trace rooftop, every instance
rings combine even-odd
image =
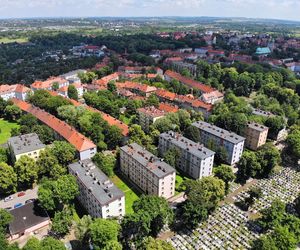
[[[207,133],[215,135],[217,137],[222,138],[222,139],[230,142],[235,144],[241,142],[245,140],[245,138],[236,134],[237,133],[230,132],[224,129],[218,127],[209,123],[202,121],[197,121],[196,123],[195,121],[192,125],[202,130],[207,132]]]
[[[25,230],[37,225],[38,225],[50,219],[46,211],[40,207],[38,205],[36,201],[35,202],[31,202],[24,205],[18,208],[13,209],[9,211],[13,216],[13,220],[9,225],[9,230],[11,235],[12,235],[24,232]]]
[[[184,84],[189,86],[189,87],[197,89],[204,93],[209,93],[214,91],[216,90],[211,87],[202,83],[189,78],[185,77],[180,74],[170,70],[167,70],[165,73],[165,75],[171,77],[169,78],[175,79]]]
[[[76,176],[85,187],[90,190],[94,197],[98,200],[101,205],[105,205],[119,198],[124,197],[124,193],[114,185],[104,173],[89,159],[81,161],[69,165],[69,169],[70,169],[76,173]]]
[[[75,147],[79,152],[84,151],[90,149],[96,148],[96,145],[90,140],[80,133],[78,132],[72,127],[65,122],[59,119],[43,110],[32,105],[26,102],[13,98],[12,100],[14,104],[18,106],[21,110],[31,114],[33,115],[38,119],[56,132]]]
[[[197,143],[183,136],[182,135],[172,131],[168,131],[170,132],[163,133],[159,136],[165,139],[170,141],[177,146],[188,151],[192,154],[202,159],[206,159],[206,158],[211,156],[215,154],[213,151],[205,147],[199,143]]]
[[[35,133],[30,133],[32,134],[18,135],[20,136],[11,137],[8,141],[8,142],[14,153],[16,155],[22,154],[45,148],[46,147],[40,140],[37,134]]]
[[[250,128],[254,130],[262,132],[263,131],[268,130],[268,127],[265,126],[254,122],[248,122],[248,128]]]
[[[136,110],[140,113],[143,113],[148,116],[150,116],[154,118],[157,117],[161,117],[166,115],[168,113],[164,111],[156,108],[153,106],[149,106],[151,107],[140,108]]]
[[[166,176],[175,172],[175,169],[166,163],[161,159],[160,159],[136,143],[132,143],[132,144],[121,147],[121,150],[132,156],[133,160],[134,159],[144,166],[151,172],[156,176],[159,178],[162,178]]]

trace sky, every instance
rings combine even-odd
[[[195,16],[232,17],[269,18],[276,19],[295,20],[300,21],[300,0],[208,0],[0,0],[0,18],[40,17],[74,17],[103,16]]]

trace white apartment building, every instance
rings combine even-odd
[[[192,124],[192,125],[199,129],[200,135],[200,142],[206,146],[213,144],[217,148],[221,147],[225,149],[227,153],[227,158],[226,163],[232,165],[238,162],[242,156],[245,140],[245,138],[236,134],[203,121],[199,121]]]
[[[162,156],[166,151],[172,148],[177,149],[180,154],[179,158],[177,161],[176,167],[188,175],[195,179],[200,179],[204,177],[212,175],[212,171],[214,159],[215,152],[212,151],[200,144],[196,143],[181,135],[172,131],[160,134],[159,141],[159,151]]]
[[[41,150],[44,150],[46,146],[41,142],[37,134],[35,133],[31,133],[29,134],[21,135],[13,137],[12,137],[8,140],[8,144],[11,156],[12,156],[13,161],[17,161],[21,156],[27,156],[35,160],[37,160],[39,156]]]
[[[167,199],[175,195],[175,183],[176,173],[175,169],[155,156],[151,153],[136,143],[132,143],[132,144],[121,147],[120,156],[120,160],[121,170],[125,176],[126,176],[134,183],[145,193],[151,195],[155,195],[163,197]]]
[[[68,165],[69,173],[76,177],[79,188],[80,193],[77,198],[83,206],[92,217],[105,218],[121,217],[125,215],[125,197],[123,192],[115,186],[101,170],[89,159],[81,161]]]

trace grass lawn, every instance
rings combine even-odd
[[[1,119],[0,120],[0,144],[6,143],[9,138],[11,137],[11,133],[9,132],[13,129],[11,128],[17,128],[20,126],[16,123],[11,122]]]
[[[133,212],[132,206],[135,200],[136,200],[139,198],[137,194],[137,192],[133,191],[132,186],[131,188],[130,184],[126,183],[117,175],[115,175],[115,176],[111,178],[112,182],[120,189],[125,193],[125,210],[126,214],[132,214]]]
[[[28,38],[23,37],[19,38],[14,38],[4,37],[0,37],[0,43],[11,43],[16,42],[21,43],[28,42]]]
[[[178,191],[180,186],[181,185],[183,181],[190,179],[190,178],[186,176],[182,173],[180,171],[176,171],[175,187],[175,195],[179,194],[182,191]]]

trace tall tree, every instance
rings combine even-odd
[[[61,165],[66,166],[70,163],[75,159],[75,156],[76,150],[74,146],[64,141],[56,141],[53,143],[53,147],[51,147],[51,152],[58,160]]]
[[[37,181],[38,177],[39,169],[36,163],[33,159],[26,155],[22,156],[21,156],[17,162],[15,164],[14,168],[17,175],[18,181],[20,184],[28,187],[32,186],[33,183]]]
[[[68,91],[67,93],[69,98],[71,99],[78,100],[78,92],[75,86],[73,85],[69,85],[68,87]]]
[[[1,195],[5,195],[10,194],[16,192],[17,184],[17,175],[12,167],[3,162],[0,162],[0,193]]]

